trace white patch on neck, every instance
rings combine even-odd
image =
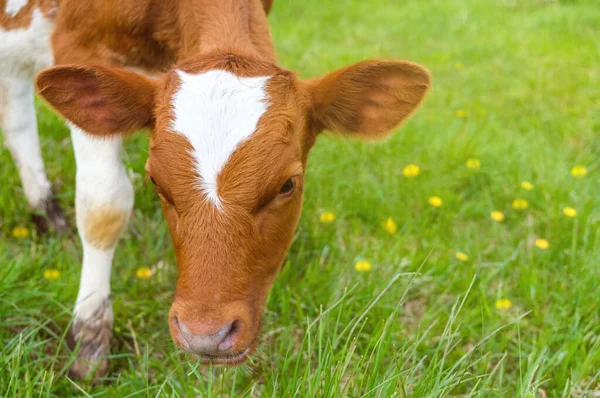
[[[199,188],[218,209],[222,211],[222,203],[218,195],[217,178],[236,149],[254,133],[259,120],[268,108],[268,100],[265,86],[270,77],[239,77],[227,71],[219,70],[211,70],[201,74],[193,75],[177,70],[182,85],[173,98],[174,120],[172,124],[173,131],[187,138],[193,148],[192,155],[195,161],[196,169],[200,177]]]
[[[7,0],[5,8],[5,13],[12,17],[16,16],[22,7],[23,8],[28,2],[28,0]]]
[[[5,30],[0,26],[0,76],[16,77],[33,80],[35,73],[41,69],[51,66],[54,62],[53,54],[50,43],[50,38],[54,28],[54,22],[44,16],[38,8],[33,10],[30,24],[23,28],[9,30]]]

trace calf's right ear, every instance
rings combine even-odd
[[[307,81],[312,100],[312,118],[318,131],[325,130],[354,135],[365,139],[382,138],[391,132],[414,112],[423,100],[431,84],[430,74],[426,69],[416,64],[404,61],[368,60],[330,73],[322,77]]]
[[[143,128],[152,128],[154,121],[153,115],[155,91],[156,87],[153,81],[136,73],[122,69],[99,66],[85,66],[63,65],[43,70],[36,76],[36,86],[38,94],[44,99],[62,116],[88,133],[98,136],[105,136],[131,133]]]

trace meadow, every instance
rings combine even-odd
[[[267,300],[260,346],[249,362],[237,368],[203,367],[173,347],[166,322],[177,273],[168,233],[153,186],[143,184],[148,140],[143,133],[126,141],[124,160],[136,188],[136,205],[129,227],[117,249],[112,281],[115,328],[110,372],[99,383],[77,382],[66,377],[72,355],[64,343],[79,282],[80,244],[75,231],[65,236],[38,235],[29,220],[28,208],[7,148],[0,150],[0,396],[11,397],[273,396],[326,397],[591,397],[600,395],[600,186],[598,177],[600,145],[600,4],[594,0],[335,0],[276,0],[270,19],[281,64],[308,78],[365,58],[377,57],[413,60],[431,69],[434,86],[422,107],[401,130],[383,142],[371,143],[323,134],[309,157],[304,211],[286,263]],[[41,139],[48,172],[74,225],[74,159],[66,126],[39,101]]]

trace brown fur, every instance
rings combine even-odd
[[[198,53],[202,50],[217,49],[223,51],[241,51],[255,47],[257,53],[274,61],[275,53],[270,36],[264,9],[270,2],[227,0],[214,1],[200,0],[95,0],[83,2],[79,0],[62,0],[52,41],[57,64],[78,63],[98,63],[106,65],[138,67],[150,71],[166,71],[178,60],[185,59]]]
[[[34,9],[39,9],[45,17],[53,18],[58,10],[58,6],[59,0],[31,0],[19,10],[17,14],[13,16],[10,15],[5,12],[7,0],[0,0],[0,28],[7,30],[19,29],[27,27],[30,23]]]
[[[265,298],[283,262],[301,212],[308,154],[323,129],[370,138],[381,137],[391,132],[418,107],[430,85],[430,74],[418,65],[401,61],[365,61],[310,81],[302,81],[294,74],[277,65],[265,13],[270,3],[251,0],[192,1],[110,0],[81,3],[74,0],[62,0],[71,6],[61,8],[53,41],[58,63],[97,63],[103,66],[60,66],[41,72],[37,79],[38,92],[59,112],[90,133],[98,135],[127,134],[145,126],[151,130],[147,173],[156,183],[173,242],[179,270],[175,299],[170,314],[171,333],[176,344],[180,344],[176,324],[183,323],[195,334],[212,334],[228,323],[236,320],[237,327],[232,353],[238,353],[255,345]],[[242,77],[271,76],[266,88],[269,96],[269,108],[259,121],[256,132],[236,150],[218,177],[219,194],[226,206],[222,213],[204,200],[190,153],[190,144],[181,135],[171,133],[172,99],[181,82],[173,70],[153,81],[111,66],[142,67],[148,71],[178,69],[194,74],[214,69],[223,69]],[[295,191],[288,195],[279,194],[288,178],[296,183]],[[212,358],[214,362],[229,362],[226,357]]]
[[[104,207],[91,210],[90,213],[84,214],[83,227],[83,233],[87,241],[96,247],[101,249],[105,249],[114,246],[127,224],[128,214],[119,209]]]
[[[309,82],[313,93],[313,100],[316,128],[368,136],[376,138],[386,134],[415,110],[424,98],[430,84],[430,77],[428,72],[418,65],[407,62],[389,61],[380,61],[376,63],[366,61],[340,70],[319,79],[315,79]]]
[[[133,131],[152,125],[154,86],[150,80],[138,74],[121,69],[101,67],[61,66],[49,70],[45,73],[40,75],[36,82],[39,94],[57,109],[64,117],[78,125],[85,125],[88,132],[99,135],[112,134],[117,131],[124,132]],[[121,95],[124,89],[131,94],[125,97]],[[65,91],[63,87],[70,87],[71,91]],[[144,120],[138,117],[144,115]]]

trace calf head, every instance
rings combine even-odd
[[[90,134],[104,138],[132,133],[145,127],[150,130],[150,147],[146,170],[148,177],[156,186],[174,245],[179,272],[174,302],[169,315],[170,330],[175,343],[188,351],[203,355],[204,360],[219,363],[239,363],[255,346],[265,298],[284,260],[301,212],[307,156],[319,133],[324,130],[370,139],[384,136],[409,116],[421,102],[430,84],[429,72],[416,64],[398,61],[365,61],[312,80],[299,80],[295,74],[261,60],[227,54],[215,54],[186,60],[158,79],[152,80],[129,71],[101,66],[57,66],[41,72],[36,81],[39,94],[67,119]]]

